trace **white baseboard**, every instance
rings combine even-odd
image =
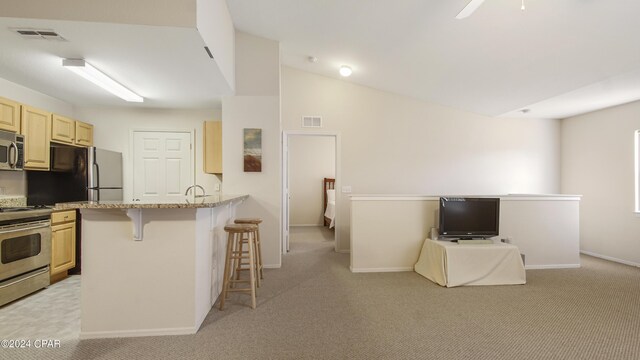
[[[525,269],[527,270],[546,269],[566,269],[575,268],[579,268],[582,266],[579,264],[551,264],[547,265],[525,265]]]
[[[403,267],[381,268],[356,268],[350,267],[351,272],[356,273],[361,273],[382,272],[401,272],[414,271],[414,267]]]
[[[84,339],[112,338],[129,337],[165,336],[172,335],[184,335],[195,334],[198,329],[193,327],[187,327],[185,328],[171,328],[151,329],[133,330],[111,331],[97,331],[81,332],[79,335],[79,339],[83,340]]]
[[[323,227],[323,224],[290,224],[290,227]]]
[[[281,264],[270,264],[272,265],[263,264],[263,268],[272,269],[276,269],[281,268]]]
[[[414,267],[402,267],[380,268],[356,268],[350,267],[350,271],[354,273],[359,273],[382,272],[399,272],[414,271]],[[579,268],[582,266],[579,264],[552,264],[548,265],[528,265],[524,268],[528,270],[543,269],[560,269]]]
[[[336,250],[337,253],[350,253],[350,250],[346,249],[347,250],[343,249],[339,249],[341,250]]]
[[[634,262],[616,258],[591,252],[585,251],[580,251],[580,253],[598,258],[614,262],[637,267],[640,267],[640,263],[636,263]]]

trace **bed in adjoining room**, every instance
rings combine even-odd
[[[324,226],[328,226],[330,229],[334,228],[335,222],[335,178],[324,178],[323,183],[324,212]]]

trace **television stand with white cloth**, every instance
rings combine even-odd
[[[442,286],[451,287],[469,285],[513,285],[526,283],[526,275],[519,249],[514,245],[501,243],[487,244],[460,244],[448,241],[441,241],[426,239],[424,243],[419,259],[414,268],[417,273]]]

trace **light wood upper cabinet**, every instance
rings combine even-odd
[[[51,141],[64,143],[69,144],[73,144],[75,140],[75,136],[76,130],[75,121],[61,116],[56,114],[52,115],[51,137]]]
[[[93,146],[93,125],[79,121],[75,121],[75,132],[76,136],[75,143],[81,146]]]
[[[24,155],[24,168],[34,170],[48,170],[50,165],[50,145],[51,113],[39,110],[22,104],[21,118],[22,116],[21,127],[21,133],[25,136]]]
[[[8,131],[16,132],[20,132],[20,104],[11,100],[0,97],[0,129]]]
[[[93,125],[83,122],[71,119],[55,114],[52,115],[51,130],[51,141],[59,143],[81,146],[93,146]]]
[[[76,263],[76,223],[75,210],[69,210],[71,211],[54,212],[51,219],[52,223],[51,231],[52,246],[50,272],[51,276],[64,272],[66,276],[66,271],[74,267]]]
[[[204,140],[204,172],[214,174],[222,174],[222,121],[205,121],[203,126]]]

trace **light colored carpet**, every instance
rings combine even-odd
[[[545,270],[527,270],[527,285],[442,288],[413,272],[353,274],[348,270],[349,254],[334,253],[330,233],[321,228],[292,228],[291,252],[284,257],[282,269],[266,269],[256,311],[248,308],[246,297],[236,293],[222,312],[214,307],[197,334],[186,336],[67,341],[58,349],[0,350],[0,358],[7,359],[269,359],[640,359],[640,269],[583,256],[581,269]]]

